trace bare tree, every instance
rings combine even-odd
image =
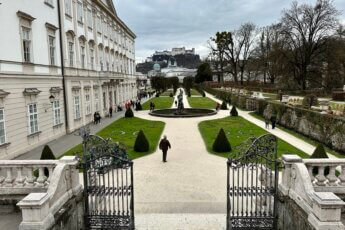
[[[330,35],[337,27],[337,18],[339,13],[333,5],[331,0],[317,0],[316,5],[312,6],[307,4],[303,4],[299,5],[297,1],[293,2],[291,8],[283,12],[283,16],[281,20],[282,27],[281,28],[281,32],[284,37],[284,56],[294,67],[294,77],[298,84],[302,89],[306,89],[309,82],[313,80],[311,72],[312,67],[316,64],[317,60],[322,52],[324,52],[323,48],[326,41],[326,37]]]
[[[211,38],[210,49],[211,47],[212,52],[218,59],[220,63],[222,75],[224,74],[224,68],[227,67],[227,71],[232,75],[235,82],[238,82],[239,76],[242,84],[245,70],[247,63],[253,52],[253,46],[254,40],[256,36],[256,26],[252,23],[247,23],[242,25],[239,29],[229,32],[225,31],[216,33],[215,37]]]

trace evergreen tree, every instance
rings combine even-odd
[[[223,101],[220,108],[222,110],[227,110],[228,108],[227,109],[227,105],[226,101]]]
[[[127,118],[131,118],[134,117],[134,114],[131,108],[128,108],[125,113],[125,117]]]
[[[231,116],[238,116],[238,112],[236,108],[237,107],[233,105],[231,111],[230,112]]]
[[[215,141],[213,145],[213,150],[216,152],[220,153],[227,152],[231,151],[231,146],[229,142],[223,129],[220,129],[220,130]]]
[[[139,152],[145,152],[149,151],[149,143],[143,131],[141,130],[140,130],[135,141],[134,147],[134,151]]]
[[[44,160],[55,160],[56,158],[52,151],[48,145],[45,145],[42,151],[41,158],[39,159]],[[44,170],[44,175],[47,177],[49,177],[49,172],[48,168],[45,167]],[[34,172],[35,174],[35,176],[38,176],[38,171]]]

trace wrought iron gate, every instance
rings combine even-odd
[[[227,229],[276,229],[277,220],[276,215],[277,210],[276,203],[278,178],[277,143],[277,138],[269,134],[260,137],[254,141],[249,149],[241,157],[234,159],[229,158],[227,165]]]
[[[81,158],[81,165],[83,170],[84,182],[84,213],[85,229],[134,229],[134,203],[133,170],[133,163],[128,157],[126,151],[115,144],[98,136],[90,135],[88,131],[82,130],[80,134],[83,138],[83,155]]]

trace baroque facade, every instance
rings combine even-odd
[[[3,32],[0,37],[0,159],[11,159],[47,142],[79,128],[93,121],[93,112],[99,112],[102,116],[107,116],[110,107],[115,108],[128,100],[136,98],[137,94],[135,71],[135,35],[118,17],[112,0],[38,0],[32,1],[19,0],[15,1],[6,1],[0,5],[0,27]]]

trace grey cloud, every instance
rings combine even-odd
[[[241,24],[250,21],[260,26],[268,25],[279,20],[282,10],[291,4],[292,0],[114,0],[115,6],[120,17],[137,35],[136,46],[136,52],[137,60],[141,60],[150,55],[156,50],[170,49],[176,46],[185,46],[189,48],[195,47],[197,51],[203,56],[207,54],[206,44],[208,39],[216,32],[222,30],[231,30],[238,27]],[[340,3],[345,0],[335,0],[334,2],[338,9],[343,11],[341,19],[345,20],[343,12],[345,11],[345,5]],[[305,0],[302,2],[314,3],[316,0]]]

